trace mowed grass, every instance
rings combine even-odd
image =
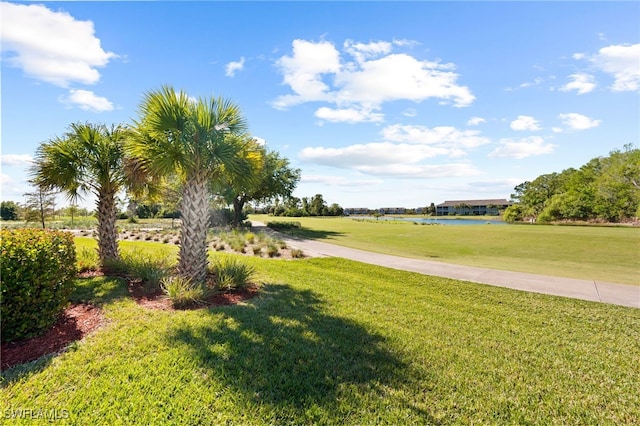
[[[63,354],[9,370],[3,374],[2,413],[26,409],[69,413],[60,424],[246,424],[638,424],[640,420],[640,369],[640,310],[529,293],[392,270],[335,258],[294,261],[241,258],[257,269],[263,288],[260,296],[240,305],[189,311],[156,311],[139,306],[129,298],[123,280],[101,277],[77,280],[74,301],[91,301],[104,309],[109,324]],[[141,251],[155,244],[135,242],[131,247]]]
[[[620,227],[525,225],[417,225],[405,222],[369,221],[360,221],[349,218],[284,218],[261,215],[251,215],[252,219],[264,222],[275,221],[298,221],[304,227],[296,235],[354,248],[399,256],[498,269],[627,284],[640,285],[640,227]]]

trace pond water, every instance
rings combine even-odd
[[[367,220],[376,220],[401,221],[414,222],[420,224],[447,225],[472,225],[489,224],[504,225],[508,223],[499,220],[475,219],[460,219],[437,217],[439,218],[424,218],[416,217],[418,218],[402,217],[386,217],[382,216],[376,219],[375,217],[354,217],[354,220],[362,219]]]

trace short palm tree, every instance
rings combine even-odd
[[[74,123],[63,136],[41,144],[37,150],[32,170],[33,182],[42,187],[51,189],[56,188],[67,194],[73,203],[85,193],[92,193],[96,197],[98,225],[98,245],[99,257],[103,266],[107,260],[118,258],[117,232],[115,226],[117,215],[116,194],[125,187],[127,181],[124,150],[124,143],[128,131],[122,126],[108,126],[85,123]]]
[[[247,166],[244,157],[247,125],[238,106],[229,100],[222,98],[201,99],[195,100],[182,91],[176,92],[172,87],[164,86],[159,90],[146,93],[139,109],[139,121],[135,121],[135,133],[128,146],[128,151],[132,157],[137,159],[146,171],[155,176],[167,176],[178,175],[184,182],[181,206],[182,225],[180,239],[178,274],[199,282],[206,280],[207,264],[206,240],[211,181],[227,172],[238,171]]]

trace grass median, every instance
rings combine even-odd
[[[275,221],[286,221],[301,222],[302,229],[294,230],[295,235],[368,251],[419,259],[425,259],[474,266],[565,277],[636,285],[640,285],[640,228],[632,227],[563,226],[541,225],[418,225],[407,222],[396,222],[342,218],[284,218],[253,214],[252,219],[264,222]]]
[[[109,324],[62,354],[3,372],[3,413],[14,412],[19,409],[62,410],[69,416],[61,423],[86,424],[411,424],[445,423],[450,424],[637,424],[640,420],[640,395],[635,391],[640,378],[636,361],[640,356],[640,310],[516,291],[388,269],[335,258],[288,261],[247,257],[242,260],[255,267],[264,286],[260,296],[239,305],[188,311],[155,311],[138,305],[128,297],[125,282],[114,278],[96,277],[77,280],[74,298],[102,305]],[[137,242],[130,247],[143,250],[156,244]]]

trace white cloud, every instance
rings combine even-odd
[[[511,122],[510,126],[512,130],[521,131],[535,131],[540,130],[538,122],[534,117],[522,115],[519,115],[517,119]]]
[[[357,123],[362,122],[380,122],[384,120],[384,115],[380,113],[376,113],[370,110],[358,109],[354,108],[336,109],[325,107],[320,107],[315,113],[316,117],[326,121],[335,122]]]
[[[4,166],[29,166],[32,164],[33,160],[32,156],[28,154],[4,154],[0,156],[0,164]]]
[[[572,81],[568,83],[564,86],[559,89],[561,91],[567,91],[576,90],[578,94],[583,94],[591,92],[596,86],[595,80],[593,75],[582,73],[577,73],[569,76]]]
[[[45,81],[65,88],[72,82],[87,84],[95,84],[101,76],[96,68],[104,67],[116,54],[103,50],[99,39],[95,37],[93,22],[77,20],[66,12],[55,12],[42,5],[31,4],[25,5],[2,2],[1,27],[2,50],[13,54],[8,57],[8,63],[23,70],[27,74],[39,80]]]
[[[407,108],[402,114],[407,117],[415,117],[417,116],[417,112],[416,109],[412,108]]]
[[[262,138],[253,136],[253,140],[260,146],[266,146],[266,140]]]
[[[108,99],[104,97],[97,96],[91,91],[79,89],[70,89],[67,96],[60,97],[60,102],[72,106],[76,106],[84,110],[98,112],[112,111],[114,107],[112,103]]]
[[[606,47],[600,49],[597,54],[592,57],[591,60],[595,67],[606,73],[611,74],[614,78],[613,91],[635,91],[640,89],[640,44],[632,45],[613,45]]]
[[[363,63],[366,59],[378,57],[391,52],[392,47],[392,43],[383,41],[375,42],[371,42],[367,44],[353,41],[347,39],[344,43],[344,47],[345,51],[354,57],[358,63]]]
[[[393,125],[385,128],[382,132],[385,142],[357,144],[339,148],[311,147],[304,148],[298,156],[301,160],[316,164],[355,171],[369,175],[399,178],[426,178],[476,175],[480,172],[468,162],[461,162],[446,164],[430,164],[431,159],[438,156],[461,157],[467,154],[462,148],[472,147],[488,143],[488,139],[480,137],[476,131],[461,131],[451,127],[438,127],[431,129],[420,126]]]
[[[284,75],[284,82],[291,87],[295,94],[282,96],[273,103],[276,108],[283,108],[310,101],[328,100],[332,97],[328,94],[329,87],[322,81],[322,75],[330,73],[334,74],[339,72],[341,68],[340,61],[340,54],[332,43],[325,41],[315,43],[304,40],[297,39],[292,42],[293,50],[292,56],[283,56],[276,63]]]
[[[303,174],[301,177],[301,183],[318,183],[331,186],[348,187],[366,187],[371,185],[375,185],[383,183],[383,180],[379,179],[368,179],[352,178],[343,176],[327,175],[309,175]]]
[[[476,126],[478,125],[486,122],[486,119],[485,119],[481,117],[471,117],[467,123],[468,126]]]
[[[356,102],[367,105],[379,105],[384,102],[399,100],[409,100],[418,102],[431,98],[436,98],[453,102],[456,107],[468,106],[476,99],[466,86],[460,86],[456,84],[458,75],[452,71],[455,67],[451,64],[444,64],[428,61],[421,61],[406,54],[391,54],[381,58],[364,62],[356,69],[343,71],[335,76],[335,86],[339,89],[336,98],[339,103]]]
[[[591,118],[581,114],[577,113],[567,113],[565,114],[561,114],[557,117],[567,126],[573,130],[584,130],[595,127],[600,126],[601,120],[595,120]]]
[[[525,82],[519,85],[520,88],[525,88],[540,85],[544,80],[543,78],[539,77],[538,77],[533,80],[534,81],[529,82]]]
[[[489,157],[511,158],[522,159],[527,157],[552,153],[556,147],[549,143],[545,143],[544,138],[537,136],[531,136],[531,137],[514,140],[512,139],[501,139],[499,147],[489,154]]]
[[[240,61],[234,62],[229,62],[226,66],[226,70],[225,75],[228,77],[234,77],[236,72],[239,71],[243,70],[245,61],[245,57],[240,57]]]
[[[272,104],[277,108],[284,108],[305,102],[322,101],[334,104],[340,109],[374,110],[380,108],[382,103],[397,100],[409,100],[417,102],[432,98],[437,98],[459,107],[470,105],[476,99],[468,88],[457,84],[458,75],[453,64],[419,60],[409,55],[401,53],[391,53],[393,47],[406,44],[400,41],[360,43],[348,39],[344,44],[345,53],[355,59],[354,63],[345,60],[334,44],[327,41],[314,42],[303,40],[294,40],[292,56],[282,56],[276,63],[284,77],[284,83],[290,87],[293,93],[278,97]]]
[[[440,126],[432,128],[428,128],[423,126],[415,126],[398,124],[385,127],[382,131],[383,137],[387,140],[395,142],[407,142],[415,144],[434,145],[451,151],[457,148],[471,148],[490,143],[490,139],[480,136],[480,131],[474,130],[459,130],[454,127],[448,126]]]
[[[341,148],[308,147],[303,149],[298,156],[301,160],[316,164],[355,171],[365,174],[374,176],[400,178],[425,178],[463,176],[475,175],[479,173],[470,163],[429,164],[422,162],[426,159],[448,153],[445,149],[423,145],[384,143],[359,144]]]

